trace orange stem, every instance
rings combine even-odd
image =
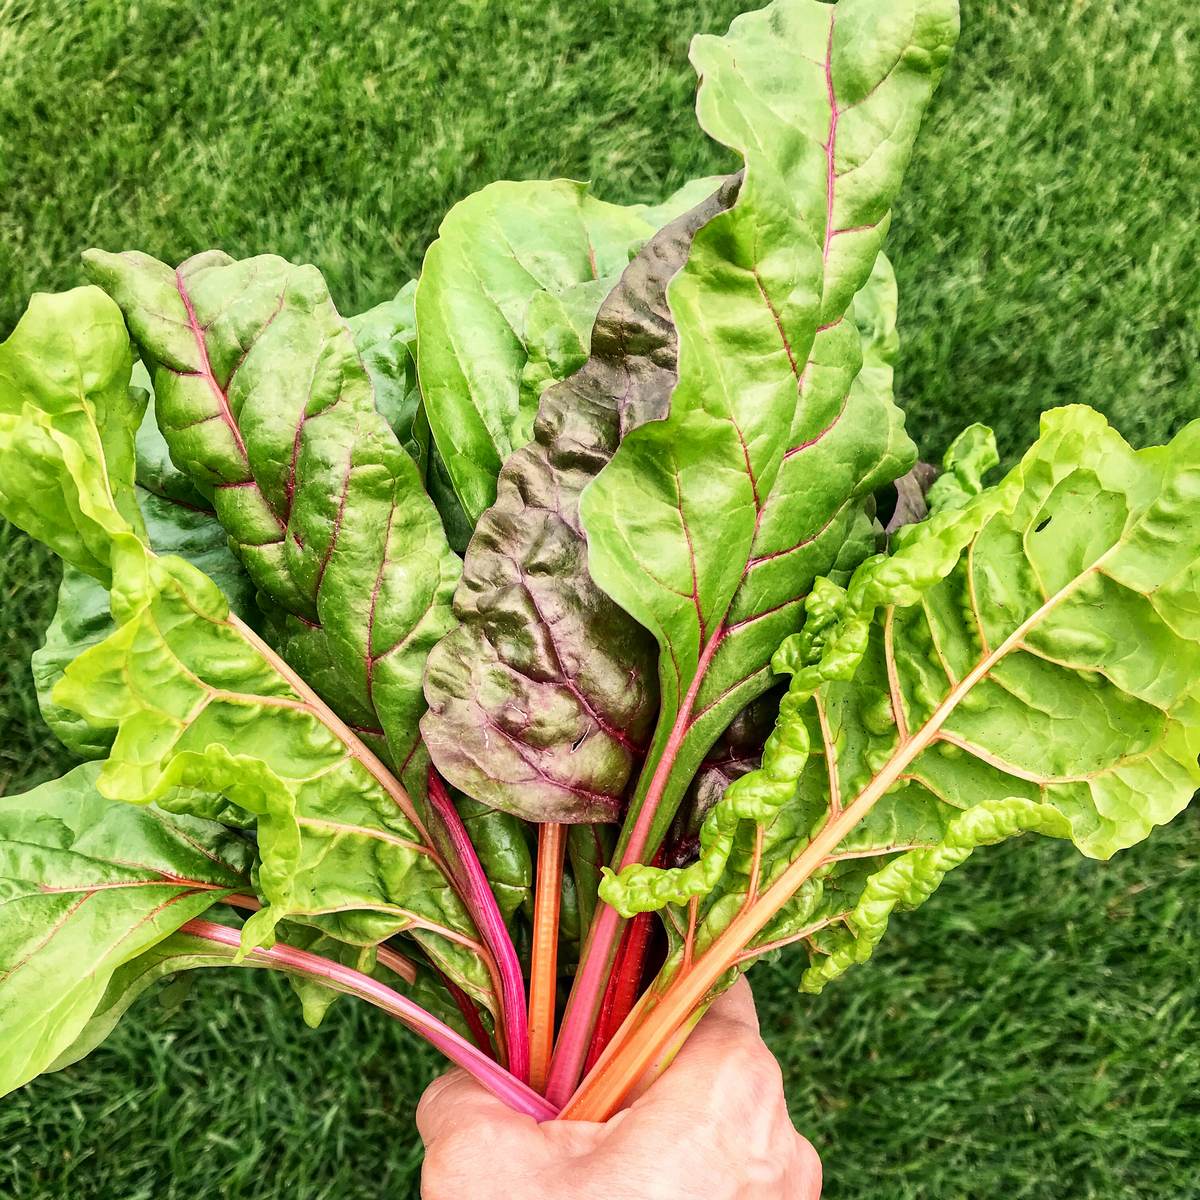
[[[553,1048],[557,991],[557,963],[564,857],[566,842],[566,825],[546,822],[539,826],[539,833],[529,991],[530,1085],[539,1092],[544,1091]]]
[[[910,764],[941,736],[942,726],[965,696],[1051,610],[1074,591],[1083,575],[1077,577],[1049,598],[1009,634],[1002,643],[982,656],[948,693],[920,729],[903,738],[891,758],[847,807],[830,808],[829,818],[804,849],[754,903],[744,907],[687,972],[680,971],[664,989],[653,1011],[640,1024],[628,1018],[613,1040],[617,1048],[611,1058],[598,1062],[559,1115],[567,1119],[604,1121],[615,1112],[726,971],[735,965],[752,941],[804,883],[821,866],[880,799],[895,786]]]

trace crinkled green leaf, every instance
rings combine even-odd
[[[738,715],[709,751],[691,784],[677,814],[666,844],[668,864],[672,866],[684,865],[695,857],[704,820],[734,781],[760,765],[765,744],[773,728],[780,700],[780,690],[775,689],[759,697]]]
[[[135,466],[133,440],[145,403],[129,391],[132,357],[127,334],[114,303],[97,288],[87,287],[60,294],[36,294],[10,337],[0,347],[0,505],[11,521],[44,542],[68,563],[108,586],[111,571],[109,559],[113,531],[142,529],[133,489]]]
[[[846,589],[824,579],[808,599],[806,628],[781,646],[774,665],[793,676],[760,769],[734,783],[705,822],[701,861],[677,872],[634,867],[602,885],[609,901],[633,912],[705,895],[698,947],[704,947],[743,907],[752,882],[765,888],[827,827],[839,840],[762,930],[757,947],[804,939],[814,960],[805,985],[814,989],[870,955],[895,907],[919,904],[973,848],[1027,830],[1068,838],[1086,855],[1103,858],[1142,839],[1185,807],[1200,782],[1200,421],[1186,427],[1166,446],[1135,451],[1091,409],[1073,406],[1044,414],[1040,438],[1006,479],[895,533],[893,553],[865,561]]]
[[[342,940],[367,945],[407,930],[447,972],[483,998],[491,985],[475,946],[475,933],[408,798],[356,738],[312,697],[297,692],[297,683],[230,613],[214,584],[178,558],[132,557],[122,568],[128,600],[115,633],[71,662],[53,698],[83,716],[96,728],[116,730],[111,753],[98,780],[103,794],[132,803],[158,802],[168,809],[224,820],[253,820],[260,858],[255,883],[268,905],[248,921],[243,932],[247,948],[268,939],[276,922],[285,917],[307,917]]]
[[[113,973],[245,883],[252,855],[248,842],[215,824],[145,806],[116,804],[97,791],[98,764],[85,764],[62,778],[20,795],[0,799],[0,1042],[0,1093],[7,1093],[49,1067],[76,1041],[101,1002]]]
[[[543,393],[533,441],[510,457],[500,475],[496,503],[481,517],[466,557],[454,608],[460,623],[429,655],[425,692],[431,708],[421,723],[427,746],[440,771],[459,788],[488,805],[534,820],[578,821],[613,820],[619,810],[626,783],[649,738],[657,702],[652,641],[591,579],[578,511],[578,498],[631,428],[662,415],[675,377],[675,333],[665,302],[665,288],[684,262],[694,233],[737,195],[734,180],[654,236],[631,263],[597,314],[590,359],[575,375]]]
[[[52,698],[114,741],[96,784],[103,795],[141,805],[155,801],[172,811],[255,827],[260,855],[255,883],[268,905],[244,927],[247,947],[269,937],[276,921],[289,915],[307,916],[341,939],[366,944],[409,930],[447,975],[486,1003],[491,999],[491,975],[474,931],[408,795],[351,731],[234,615],[216,584],[178,556],[158,557],[148,550],[115,507],[101,444],[86,457],[79,442],[64,434],[44,444],[29,441],[27,428],[44,428],[44,414],[26,402],[20,419],[0,430],[0,458],[22,444],[31,456],[27,466],[70,502],[74,539],[111,578],[109,606],[117,628],[70,663]],[[41,533],[48,525],[0,492],[0,514]],[[120,313],[95,289],[106,322],[120,328]],[[92,346],[79,346],[76,372],[88,371]]]
[[[930,511],[936,512],[941,510],[961,507],[982,490],[984,476],[1000,462],[993,432],[989,428],[980,424],[973,424],[961,432],[946,451],[943,462],[943,474],[928,488],[927,503]]]
[[[427,474],[430,437],[428,423],[421,409],[421,398],[416,372],[415,281],[410,281],[391,299],[347,320],[354,342],[372,384],[376,409],[383,415],[424,478]]]
[[[571,343],[589,328],[601,300],[633,255],[654,231],[689,209],[716,188],[717,180],[694,181],[662,205],[623,207],[600,201],[580,182],[557,180],[493,183],[453,207],[426,255],[416,295],[420,380],[434,438],[471,526],[496,499],[496,479],[507,456],[531,440],[540,390],[581,366],[588,346]]]
[[[217,251],[194,256],[175,270],[146,255],[90,252],[84,257],[90,274],[116,298],[154,378],[157,418],[174,460],[201,489],[211,489],[218,517],[267,605],[271,639],[308,682],[403,772],[410,791],[420,796],[423,776],[417,722],[423,708],[419,676],[429,647],[451,626],[450,597],[460,569],[417,469],[377,409],[372,384],[349,327],[336,312],[319,272],[269,255],[238,262]]]
[[[816,993],[851,966],[867,960],[886,932],[890,917],[897,907],[913,909],[930,897],[951,870],[963,864],[976,848],[1000,842],[1028,831],[1058,838],[1070,838],[1070,823],[1054,805],[1014,796],[1001,800],[986,800],[953,816],[940,842],[885,859],[885,864],[863,880],[861,892],[830,934],[815,946],[814,963],[803,975],[803,990]]]
[[[228,547],[228,540],[208,501],[173,464],[155,421],[152,394],[136,436],[136,497],[150,546],[159,554],[179,554],[214,580],[225,594],[233,610],[252,623],[257,622],[253,585]],[[90,728],[80,717],[55,705],[50,694],[68,664],[84,649],[103,639],[114,628],[108,606],[108,590],[88,574],[67,563],[64,569],[55,612],[42,646],[32,657],[32,671],[43,718],[58,738],[79,757],[90,758],[106,756],[111,738]],[[149,379],[140,362],[134,366],[134,383],[148,392]]]
[[[737,202],[696,235],[687,264],[671,283],[667,297],[679,336],[679,377],[666,418],[634,429],[581,499],[592,577],[660,643],[661,717],[626,827],[647,830],[647,844],[657,845],[702,757],[733,715],[770,685],[770,653],[800,622],[803,598],[817,575],[852,567],[872,549],[872,490],[907,471],[915,455],[891,396],[887,347],[867,365],[850,305],[874,271],[895,196],[920,122],[958,32],[955,0],[843,0],[834,7],[810,0],[778,0],[766,9],[736,19],[725,38],[697,37],[691,56],[702,78],[697,109],[705,130],[744,157],[747,172]]]

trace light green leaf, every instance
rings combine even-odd
[[[955,0],[843,0],[834,7],[810,0],[778,0],[766,9],[737,18],[724,38],[698,37],[691,54],[701,78],[698,110],[701,123],[714,138],[742,155],[747,169],[737,203],[697,233],[688,262],[669,287],[668,300],[679,334],[679,378],[666,419],[633,430],[581,499],[592,576],[659,644],[661,707],[657,732],[631,806],[621,849],[635,859],[658,843],[707,748],[740,710],[770,685],[770,653],[801,622],[803,598],[818,575],[849,570],[873,548],[873,490],[907,471],[916,455],[891,396],[894,291],[879,250],[920,121],[956,38]],[[870,294],[850,313],[855,294],[870,284]],[[855,318],[868,327],[867,358]]]
[[[927,500],[931,512],[961,507],[982,490],[984,476],[1000,462],[994,435],[989,428],[980,424],[973,424],[959,434],[948,449],[943,460],[943,473],[930,487]]]
[[[268,905],[244,926],[245,948],[268,941],[275,923],[286,917],[307,917],[342,940],[367,945],[408,930],[443,968],[482,999],[491,987],[472,928],[407,795],[363,745],[233,616],[216,585],[179,559],[147,557],[121,565],[130,602],[115,633],[70,663],[54,695],[55,702],[80,714],[95,728],[116,731],[111,753],[98,780],[104,795],[132,803],[157,802],[171,810],[255,824],[260,859],[255,882]]]
[[[212,823],[157,810],[114,803],[97,791],[98,765],[88,764],[22,795],[0,799],[0,1041],[0,1094],[13,1090],[47,1068],[74,1043],[101,1002],[112,974],[237,888],[244,888],[252,854],[248,842]]]
[[[255,883],[268,904],[244,928],[247,947],[267,938],[283,916],[306,916],[343,940],[368,944],[409,929],[443,971],[484,1003],[493,1002],[487,958],[407,793],[351,730],[234,614],[216,584],[181,558],[152,554],[116,510],[99,442],[88,457],[66,433],[47,443],[31,444],[24,432],[43,426],[43,414],[26,403],[21,418],[0,432],[0,457],[19,443],[30,453],[28,467],[65,498],[92,556],[111,577],[109,606],[117,628],[106,638],[74,659],[54,691],[53,701],[83,718],[97,735],[114,738],[96,785],[104,796],[141,805],[159,800],[169,810],[256,827],[260,857]],[[0,514],[42,531],[48,527],[0,492]],[[109,321],[118,315],[115,308],[95,290]]]
[[[962,865],[977,847],[995,844],[1028,831],[1058,838],[1070,838],[1070,824],[1061,812],[1051,805],[1017,797],[1000,800],[985,800],[953,817],[941,841],[930,847],[911,850],[890,859],[865,880],[854,906],[841,917],[843,927],[821,944],[813,965],[803,974],[802,990],[817,993],[851,966],[868,960],[887,930],[890,917],[897,907],[915,908],[931,896],[950,870]]]
[[[228,540],[208,501],[171,462],[165,443],[155,423],[152,393],[136,437],[136,498],[150,546],[159,554],[179,554],[214,580],[225,594],[233,610],[253,624],[258,620],[253,586],[230,550]],[[42,647],[34,653],[31,664],[39,705],[45,722],[68,748],[84,759],[106,756],[111,739],[91,729],[82,719],[54,704],[50,694],[67,666],[81,651],[105,638],[113,629],[106,588],[86,572],[65,564],[56,609]],[[149,378],[140,362],[134,365],[134,383],[149,394]],[[140,409],[145,400],[135,401]]]
[[[421,799],[425,766],[417,725],[424,708],[420,676],[428,650],[453,624],[449,603],[460,568],[415,464],[376,409],[375,393],[350,328],[336,311],[319,271],[269,255],[237,262],[217,250],[197,255],[175,270],[144,254],[87,252],[87,271],[116,298],[154,378],[157,418],[175,461],[200,489],[212,489],[216,511],[249,575],[264,597],[270,641],[327,702],[403,774],[410,793]]]
[[[36,294],[9,339],[0,346],[0,504],[12,522],[47,544],[68,563],[107,585],[110,575],[111,535],[122,530],[141,531],[141,522],[133,492],[134,468],[133,435],[141,419],[143,404],[128,390],[133,358],[119,309],[99,289],[87,287],[56,295]],[[62,487],[65,478],[78,479],[78,486]]]
[[[696,947],[703,948],[753,899],[802,859],[812,862],[768,909],[754,945],[761,948],[804,939],[815,962],[804,983],[813,990],[872,953],[895,906],[920,904],[973,848],[1028,830],[1070,839],[1087,856],[1104,858],[1139,841],[1186,806],[1200,782],[1200,421],[1187,427],[1168,445],[1134,452],[1097,412],[1078,406],[1045,413],[1040,438],[1005,480],[896,533],[893,552],[864,562],[846,589],[825,580],[809,596],[806,628],[781,646],[774,665],[793,676],[760,769],[735,782],[705,822],[701,862],[680,871],[630,870],[603,885],[612,902],[631,912],[705,896]]]

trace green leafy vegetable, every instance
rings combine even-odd
[[[661,1068],[715,995],[755,961],[797,943],[809,953],[802,988],[815,992],[875,952],[895,911],[919,905],[980,846],[1036,831],[1105,859],[1184,808],[1200,780],[1200,421],[1163,446],[1135,451],[1090,408],[1047,412],[1038,442],[996,486],[985,482],[998,457],[990,430],[974,424],[951,444],[940,473],[919,462],[892,394],[898,344],[896,278],[881,248],[914,139],[958,32],[955,0],[777,0],[694,45],[701,126],[742,161],[737,174],[691,183],[659,207],[605,205],[577,182],[497,183],[453,209],[417,280],[374,309],[344,321],[315,268],[208,251],[173,268],[137,252],[86,255],[96,287],[36,298],[0,354],[0,512],[53,548],[65,565],[57,612],[33,666],[46,722],[75,753],[100,759],[0,806],[0,1092],[85,1055],[149,987],[205,965],[284,972],[314,1027],[339,994],[364,999],[423,1037],[522,1115],[605,1121]]]
[[[198,488],[211,492],[218,517],[257,588],[270,600],[271,636],[291,665],[348,721],[395,764],[413,794],[422,795],[423,774],[417,725],[423,706],[420,679],[427,651],[453,623],[448,603],[460,570],[417,469],[377,410],[372,384],[349,327],[338,315],[318,272],[268,255],[238,263],[218,251],[194,256],[175,270],[143,254],[87,252],[88,272],[116,298],[154,378],[157,416],[173,458]]]
[[[815,576],[870,548],[869,523],[859,499],[912,465],[913,449],[879,374],[864,373],[860,336],[847,313],[856,293],[869,280],[919,121],[952,46],[958,22],[951,0],[917,0],[888,7],[869,0],[846,0],[836,7],[800,0],[739,18],[725,38],[697,38],[691,53],[702,78],[699,119],[714,137],[744,154],[748,170],[736,204],[698,233],[687,263],[668,289],[668,300],[680,336],[679,375],[668,416],[632,432],[581,500],[591,574],[659,640],[662,703],[656,738],[635,804],[650,813],[644,845],[656,845],[698,761],[736,712],[770,684],[770,652],[798,622],[804,595]]]
[[[677,871],[632,866],[601,884],[601,895],[629,914],[702,897],[699,918],[664,975],[663,994],[650,1022],[631,1037],[630,1071],[663,1028],[741,963],[790,941],[806,941],[812,960],[804,985],[812,991],[871,955],[897,905],[919,905],[974,848],[1029,830],[1069,839],[1087,856],[1104,858],[1141,840],[1184,808],[1200,784],[1200,706],[1196,690],[1200,646],[1200,422],[1191,423],[1169,445],[1134,452],[1098,413],[1078,405],[1044,414],[1040,439],[1005,480],[896,533],[893,553],[865,561],[845,590],[826,579],[811,593],[805,629],[779,648],[774,666],[792,678],[760,769],[737,780],[705,821],[699,862]],[[948,477],[978,479],[972,465],[995,458],[990,440],[978,426],[947,459]],[[578,1105],[578,1116],[593,1112],[594,1098]],[[597,1090],[611,1096],[615,1082],[602,1080]]]
[[[150,546],[159,554],[178,554],[213,579],[223,591],[234,611],[252,624],[258,623],[252,585],[228,547],[226,535],[204,496],[174,467],[155,421],[152,395],[136,437],[136,499]],[[107,755],[111,738],[90,728],[82,719],[56,705],[50,695],[68,665],[82,650],[104,639],[114,628],[109,610],[107,589],[86,573],[68,564],[64,568],[55,614],[47,631],[44,645],[33,655],[32,668],[40,707],[47,724],[71,751],[86,759]],[[150,380],[139,362],[134,368],[134,380],[148,393]],[[136,396],[133,403],[140,407],[144,402]]]
[[[100,428],[123,428],[125,440],[110,436],[115,460],[132,462],[133,423],[122,426],[108,408],[131,407],[127,389],[111,387],[102,369],[129,371],[128,352],[120,310],[96,288],[42,300],[3,346],[3,361],[20,361],[26,369],[25,389],[10,394],[10,406],[21,413],[4,426],[0,461],[7,462],[12,445],[24,447],[19,467],[63,498],[58,509],[31,510],[0,495],[0,510],[58,549],[69,564],[107,579],[114,631],[69,663],[52,699],[113,742],[96,782],[103,796],[256,828],[256,885],[268,903],[244,928],[246,948],[266,939],[281,917],[305,916],[349,941],[368,945],[407,929],[448,975],[482,1002],[495,1008],[491,965],[408,794],[349,728],[235,616],[216,584],[179,557],[159,557],[151,553],[119,512],[118,497],[133,500],[132,477],[109,475]],[[37,358],[49,341],[41,329],[76,317],[82,308],[88,312],[87,332],[67,350],[55,346],[51,365],[74,378],[98,381],[69,412],[73,437],[52,426],[61,397],[43,384]],[[117,342],[127,347],[123,360],[110,353]]]
[[[573,373],[587,358],[586,333],[603,298],[631,257],[654,231],[699,202],[720,181],[702,180],[691,183],[659,207],[622,207],[597,200],[583,183],[558,180],[494,183],[457,204],[446,217],[425,259],[416,295],[420,379],[434,439],[471,527],[496,500],[496,480],[505,459],[531,439],[540,391],[549,383]]]
[[[251,854],[248,843],[218,825],[153,809],[113,803],[96,790],[97,764],[88,764],[22,795],[0,798],[0,1012],[3,1016],[5,1053],[0,1060],[0,1094],[7,1093],[46,1069],[73,1044],[98,1006],[113,973],[231,892],[246,886]]]
[[[861,306],[885,342],[867,365],[850,308],[872,274],[920,121],[957,37],[956,0],[844,0],[835,7],[808,0],[778,0],[767,9],[738,18],[724,38],[699,37],[690,52],[701,78],[697,113],[706,132],[744,157],[746,174],[736,203],[698,232],[686,263],[666,295],[679,338],[679,368],[668,415],[631,432],[579,502],[592,578],[658,640],[661,701],[655,735],[625,821],[617,853],[621,868],[653,857],[704,754],[737,713],[770,686],[771,652],[798,625],[804,596],[818,575],[852,567],[872,549],[872,491],[909,469],[916,455],[891,396],[887,321]],[[620,929],[613,910],[601,910],[576,980],[551,1076],[551,1098],[564,1102],[576,1082]],[[885,291],[888,271],[882,267],[875,289]],[[880,294],[874,307],[887,310],[891,297]]]
[[[590,580],[577,500],[629,430],[662,414],[675,379],[675,332],[665,305],[665,287],[684,262],[694,233],[737,194],[733,182],[655,235],[627,269],[597,315],[590,359],[578,373],[544,393],[532,443],[510,456],[500,476],[497,501],[481,518],[467,554],[454,608],[461,625],[437,645],[428,658],[425,687],[430,709],[421,723],[425,741],[441,773],[477,800],[528,819],[576,822],[615,819],[629,775],[648,739],[657,701],[650,639]]]

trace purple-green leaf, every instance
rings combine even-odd
[[[446,779],[484,803],[533,820],[570,822],[615,820],[627,781],[645,749],[657,708],[654,641],[591,581],[578,510],[579,495],[609,461],[623,437],[642,423],[663,417],[676,376],[676,332],[665,303],[666,286],[683,264],[696,231],[731,203],[738,187],[734,180],[655,235],[632,261],[598,311],[590,359],[575,375],[543,393],[532,442],[509,457],[499,478],[496,503],[481,517],[466,556],[454,609],[460,623],[431,653],[425,677],[429,710],[421,725],[430,754]]]

